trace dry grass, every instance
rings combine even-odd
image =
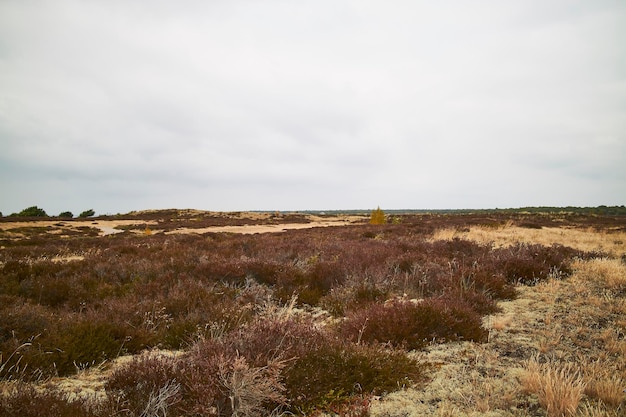
[[[561,365],[549,362],[540,364],[536,358],[532,358],[528,363],[526,367],[526,373],[522,380],[522,385],[525,392],[537,394],[540,404],[546,409],[548,417],[575,416],[586,385],[579,369],[573,363],[568,363]]]
[[[626,288],[626,264],[621,259],[609,258],[601,258],[585,261],[575,261],[574,268],[577,273],[578,279],[585,283],[592,284],[609,290],[620,291]]]
[[[466,239],[482,243],[492,243],[497,247],[513,245],[517,243],[540,244],[548,246],[555,244],[559,244],[585,251],[601,251],[612,257],[620,257],[626,253],[626,232],[612,232],[567,228],[545,227],[541,229],[531,229],[514,226],[510,224],[498,228],[488,227],[474,227],[467,229],[442,229],[435,232],[432,238],[434,240],[450,240],[454,238]]]

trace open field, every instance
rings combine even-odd
[[[331,415],[392,417],[409,416],[626,416],[626,216],[512,213],[420,214],[395,215],[386,225],[369,225],[367,216],[260,213],[214,213],[184,210],[134,212],[123,216],[82,220],[36,220],[0,219],[0,416],[196,416]]]

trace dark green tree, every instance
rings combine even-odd
[[[19,214],[18,212],[17,216],[22,217],[46,217],[48,216],[44,210],[36,206],[32,206],[22,210]]]
[[[79,214],[79,217],[82,218],[90,217],[95,215],[95,211],[93,209],[89,209],[84,211]]]
[[[72,218],[74,217],[73,213],[69,211],[66,211],[59,214],[58,217],[65,218]]]

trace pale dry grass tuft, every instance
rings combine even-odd
[[[619,259],[601,258],[584,261],[578,260],[574,262],[573,266],[578,278],[584,281],[594,282],[608,289],[617,291],[626,288],[626,264]]]
[[[511,325],[513,318],[511,315],[494,315],[488,317],[485,327],[490,330],[503,331]]]
[[[616,408],[620,406],[626,398],[624,391],[626,384],[626,380],[623,375],[614,374],[611,369],[607,366],[606,360],[598,360],[593,362],[588,363],[584,366],[586,385],[584,393],[588,397],[599,401],[606,405]]]
[[[592,405],[587,401],[581,408],[578,415],[580,417],[620,417],[624,415],[622,410],[611,410],[607,409],[605,405],[600,403],[601,404]]]
[[[454,238],[466,239],[482,243],[493,243],[495,247],[510,246],[518,243],[539,244],[550,246],[554,244],[559,244],[584,251],[601,251],[612,257],[618,258],[626,253],[626,232],[604,232],[591,229],[578,229],[551,227],[545,227],[541,229],[531,229],[514,226],[510,224],[500,227],[473,227],[461,230],[450,228],[441,229],[436,231],[433,236],[432,240],[450,240]]]
[[[551,363],[540,364],[536,357],[527,362],[526,373],[522,379],[522,383],[524,391],[536,394],[540,404],[546,409],[548,417],[574,416],[581,400],[585,389],[586,384],[578,369],[575,368],[573,364],[567,363],[562,365]]]

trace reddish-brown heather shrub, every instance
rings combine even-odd
[[[323,295],[327,294],[332,287],[339,285],[345,281],[345,274],[339,262],[317,262],[305,273],[305,278],[308,282],[308,286],[319,291]]]
[[[78,319],[75,324],[59,329],[61,331],[41,341],[47,344],[43,347],[47,353],[42,357],[49,367],[51,363],[59,375],[63,376],[76,372],[76,369],[98,364],[107,359],[115,358],[121,351],[126,340],[126,336],[123,329],[121,329],[113,323],[102,321],[94,321],[90,319]]]
[[[53,314],[48,308],[27,302],[20,298],[12,296],[0,296],[0,345],[5,342],[11,339],[16,339],[22,341],[35,336],[43,334],[50,326],[53,319]]]
[[[249,365],[245,357],[237,355],[232,361],[224,361],[219,364],[219,386],[225,390],[228,400],[226,409],[220,410],[220,414],[225,413],[234,417],[259,417],[268,414],[268,408],[277,404],[284,405],[286,400],[283,394],[285,388],[281,380],[281,374],[286,362],[278,360],[270,360],[267,365],[260,367],[253,367]]]
[[[460,304],[465,305],[475,312],[482,316],[483,315],[493,314],[501,311],[496,302],[487,291],[479,291],[475,289],[452,288],[436,297],[440,299],[453,304]]]
[[[268,411],[283,403],[291,411],[311,411],[317,409],[327,409],[330,405],[347,401],[355,395],[381,393],[418,380],[421,376],[422,366],[408,358],[404,352],[385,349],[378,347],[359,346],[343,342],[332,334],[316,327],[309,321],[302,319],[265,317],[227,335],[219,341],[212,339],[203,339],[193,346],[188,357],[184,362],[185,371],[181,381],[193,398],[211,393],[213,401],[201,403],[202,409],[232,410],[231,399],[216,385],[215,374],[230,369],[227,375],[231,375],[236,359],[245,358],[251,377],[265,374],[279,364],[280,374],[271,373],[273,384],[277,389],[284,384],[285,392],[284,402],[266,395],[267,402],[262,402]]]
[[[284,319],[269,317],[264,317],[256,320],[248,325],[244,326],[229,334],[225,342],[232,350],[238,352],[247,358],[253,366],[263,366],[271,359],[291,359],[299,356],[304,352],[315,350],[319,345],[323,344],[328,337],[322,330],[314,326],[312,322],[307,320],[288,317]]]
[[[510,247],[495,250],[496,263],[495,268],[499,268],[502,271],[508,282],[514,283],[533,284],[539,281],[547,279],[552,272],[560,276],[567,276],[571,274],[572,270],[569,262],[573,256],[580,255],[579,251],[560,245],[553,245],[549,247],[541,245],[518,244]]]
[[[201,339],[191,347],[188,354],[178,362],[179,366],[178,372],[182,389],[182,401],[179,407],[188,415],[199,415],[214,416],[218,415],[218,410],[226,410],[230,405],[225,391],[220,389],[219,380],[220,365],[234,360],[236,353],[229,350],[222,341],[215,339]]]
[[[89,417],[106,416],[108,411],[105,407],[90,401],[89,399],[77,398],[69,401],[69,394],[54,390],[39,389],[31,384],[19,383],[10,387],[8,392],[4,392],[0,397],[0,417],[40,417],[44,416],[63,417]]]
[[[336,317],[343,317],[349,311],[354,310],[377,301],[382,301],[388,298],[389,293],[388,289],[368,281],[349,282],[345,285],[334,288],[325,296],[320,301],[320,306]]]
[[[348,400],[343,400],[336,404],[331,404],[328,408],[330,412],[334,415],[345,417],[366,417],[370,416],[371,396],[367,395],[357,396]],[[315,412],[313,416],[317,415]]]
[[[350,313],[341,325],[342,334],[354,341],[362,341],[368,343],[389,343],[395,346],[410,349],[418,349],[433,341],[442,342],[446,341],[461,340],[484,341],[487,333],[481,326],[481,317],[464,302],[457,299],[430,298],[417,303],[406,301],[396,300],[386,304],[374,304],[364,309]]]
[[[140,416],[147,408],[150,398],[155,396],[162,388],[174,383],[181,378],[178,372],[176,359],[156,352],[148,352],[132,359],[127,364],[115,369],[105,384],[105,389],[110,403],[115,404],[117,408],[132,416]],[[168,398],[169,403],[168,414],[181,415],[180,408],[182,397],[182,393],[178,390],[172,397]]]
[[[268,285],[272,285],[276,284],[277,280],[277,275],[282,267],[279,263],[274,263],[264,262],[260,260],[256,260],[247,262],[244,268],[247,276],[253,279],[258,283]]]

